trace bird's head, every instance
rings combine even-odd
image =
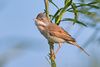
[[[39,13],[36,18],[35,21],[36,25],[42,25],[47,26],[50,22],[47,17],[45,13]]]

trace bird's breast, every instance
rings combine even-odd
[[[64,39],[56,37],[57,36],[50,36],[49,34],[48,38],[50,38],[48,39],[56,43],[64,43],[66,41]]]

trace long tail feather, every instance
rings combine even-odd
[[[89,56],[90,56],[82,47],[77,44],[73,44],[80,49],[86,54]]]

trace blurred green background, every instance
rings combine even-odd
[[[48,57],[49,50],[49,46],[46,39],[42,36],[36,27],[33,20],[37,15],[39,13],[44,11],[44,1],[42,0],[0,0],[0,67],[50,67],[50,65],[47,60],[46,57]],[[90,55],[90,57],[89,57],[82,52],[77,48],[74,46],[64,43],[62,47],[56,57],[57,67],[100,67],[100,27],[100,9],[94,9],[94,8],[89,11],[94,13],[90,14],[87,16],[83,14],[81,14],[79,15],[79,19],[84,22],[87,26],[87,27],[77,24],[73,25],[73,23],[69,22],[61,22],[60,26],[64,28],[66,30],[77,40],[78,44],[84,48]],[[55,0],[55,3],[59,5],[60,7],[63,5],[63,1],[59,0]],[[56,10],[57,9],[51,6],[50,7],[50,13],[54,14],[54,13]],[[72,17],[73,15],[69,13],[68,13],[63,16],[65,17]],[[89,3],[90,2],[94,0],[85,0],[85,3]],[[73,0],[76,2],[82,1],[84,0]],[[57,48],[57,46],[55,43],[55,48]],[[98,0],[97,0],[98,2],[100,1]]]

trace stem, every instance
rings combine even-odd
[[[48,9],[49,5],[48,0],[44,0],[46,13],[47,18],[49,19],[49,10]]]
[[[54,43],[52,42],[48,42],[50,47],[50,55],[49,53],[50,56],[49,57],[51,61],[51,67],[56,67],[55,57],[54,50]]]
[[[48,42],[48,43],[50,47],[50,54],[49,55],[51,56],[49,56],[51,63],[51,67],[56,67],[55,57],[54,50],[54,43],[52,42]],[[48,9],[49,5],[48,1],[49,2],[48,0],[44,0],[45,4],[46,15],[49,21],[50,21],[49,16],[49,10]]]
[[[66,4],[61,11],[58,17],[56,22],[55,22],[58,26],[60,22],[62,18],[62,17],[66,11],[67,8],[71,5],[72,1],[73,0],[67,0],[66,3]]]

